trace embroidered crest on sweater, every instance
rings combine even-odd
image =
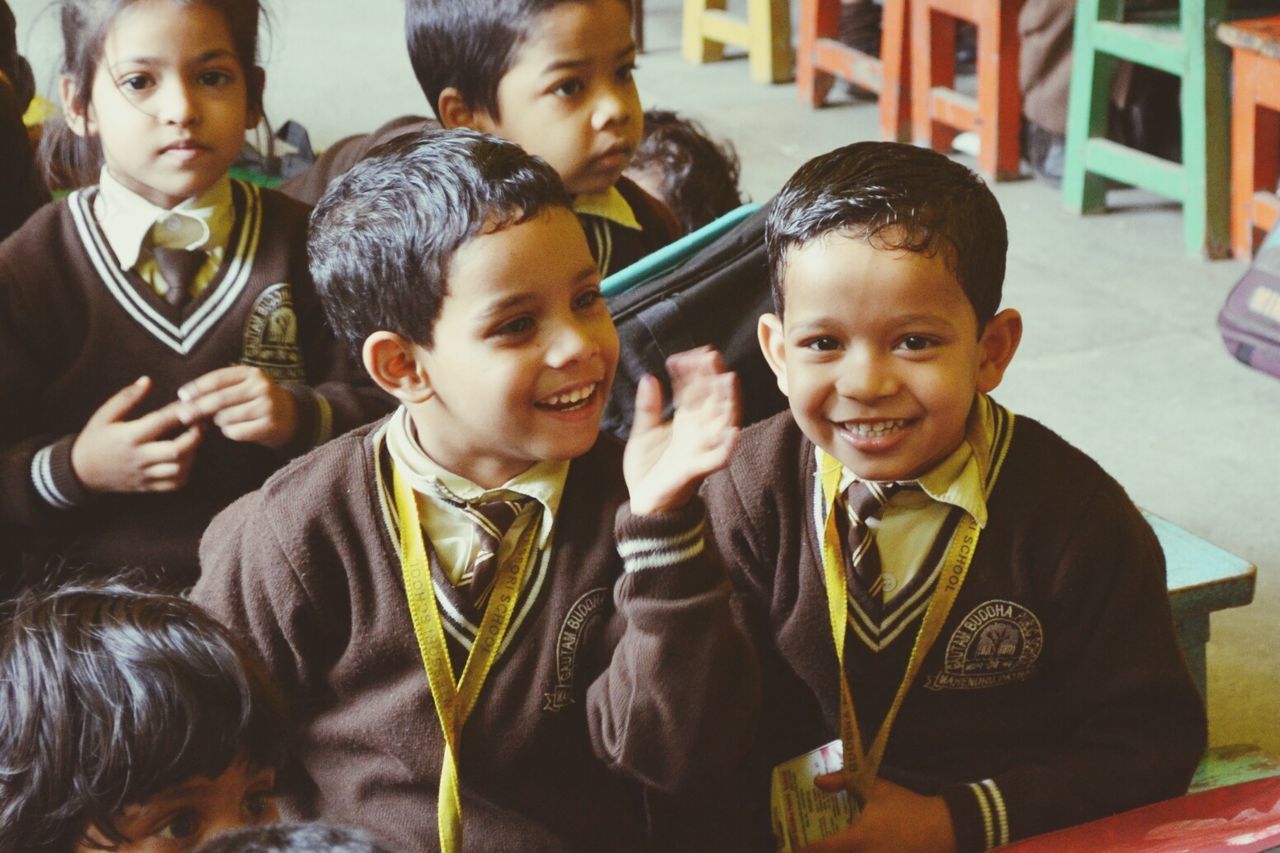
[[[545,694],[544,711],[557,712],[572,704],[577,654],[590,632],[595,628],[603,607],[609,601],[609,590],[604,586],[589,591],[577,599],[568,610],[558,635],[556,646],[556,684],[552,691]]]
[[[256,300],[245,323],[242,364],[260,368],[276,382],[305,382],[305,370],[298,341],[298,323],[289,286],[284,282],[267,287]]]
[[[1042,624],[1033,612],[1014,602],[996,599],[984,602],[971,610],[954,630],[947,644],[943,671],[927,676],[924,687],[936,691],[946,689],[979,689],[1002,686],[1026,680],[1034,673],[1044,642]]]

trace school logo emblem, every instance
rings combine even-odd
[[[967,614],[952,634],[946,649],[943,671],[927,676],[924,687],[932,690],[955,689],[980,689],[1001,686],[1025,680],[1033,674],[1043,647],[1044,638],[1042,625],[1034,613],[1019,604],[1004,600],[990,600],[976,607]]]
[[[556,684],[551,692],[544,694],[545,699],[544,710],[558,712],[573,703],[574,676],[578,651],[592,631],[596,629],[603,606],[609,601],[609,590],[605,586],[587,591],[569,609],[561,626],[556,647]]]
[[[288,283],[278,283],[266,289],[257,299],[245,323],[242,364],[262,369],[275,382],[305,382],[305,370],[298,340],[298,324]]]

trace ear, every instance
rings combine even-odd
[[[246,81],[248,104],[245,130],[251,130],[260,122],[264,114],[265,70],[259,66],[253,66],[247,76]]]
[[[785,362],[785,339],[782,319],[773,313],[766,313],[760,316],[758,324],[758,338],[761,349],[767,363],[775,375],[779,389],[785,395],[789,395]]]
[[[1020,315],[1015,309],[1006,309],[1000,312],[987,323],[979,342],[980,360],[978,369],[977,390],[988,394],[998,386],[1019,345],[1022,333],[1022,320]]]
[[[382,330],[373,333],[365,340],[362,350],[362,361],[367,372],[380,388],[406,404],[422,403],[431,398],[434,393],[427,373],[419,361],[420,347],[401,335],[388,331]]]
[[[96,134],[96,127],[91,115],[91,105],[86,107],[85,112],[80,112],[75,105],[77,91],[73,79],[68,75],[62,75],[59,79],[59,90],[64,118],[68,127],[77,135],[83,137],[90,137]]]
[[[444,129],[467,128],[494,134],[496,125],[484,110],[473,109],[464,99],[456,87],[446,87],[440,94],[437,105],[437,115]]]

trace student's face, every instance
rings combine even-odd
[[[615,184],[629,163],[639,143],[643,128],[643,114],[633,75],[636,50],[631,34],[631,8],[621,0],[587,0],[559,4],[538,15],[525,42],[518,47],[513,65],[499,83],[497,94],[499,119],[480,112],[475,117],[476,128],[516,142],[531,154],[542,156],[557,172],[572,195],[603,192]]]
[[[276,771],[251,768],[245,761],[236,761],[217,778],[195,777],[182,784],[159,793],[144,803],[128,806],[115,822],[117,829],[129,840],[121,845],[106,848],[125,853],[178,853],[195,850],[219,834],[244,826],[269,823],[279,818],[272,796]],[[106,839],[90,827],[87,840],[97,847],[83,841],[75,846],[75,853],[102,850]]]
[[[567,460],[581,455],[594,445],[618,358],[618,338],[599,289],[599,277],[577,217],[566,208],[554,207],[523,223],[478,236],[464,244],[453,257],[448,274],[448,289],[435,325],[431,349],[414,346],[415,360],[430,387],[428,398],[409,407],[423,448],[436,463],[487,488],[499,486],[541,460]]]
[[[1020,317],[1011,309],[998,314],[979,337],[975,312],[940,253],[934,255],[878,249],[863,239],[836,231],[808,243],[788,254],[783,280],[785,303],[784,320],[768,314],[760,320],[760,343],[800,427],[810,439],[860,477],[877,481],[917,478],[950,454],[964,440],[966,421],[977,391],[991,391],[999,382],[1020,334]]]
[[[88,108],[83,115],[68,109],[69,124],[77,133],[100,138],[108,171],[122,184],[160,207],[168,208],[212,186],[236,160],[247,130],[257,122],[257,111],[250,109],[249,87],[261,85],[259,77],[250,83],[238,59],[225,15],[209,4],[195,3],[180,5],[172,0],[140,0],[124,8],[113,20],[105,40],[103,54],[94,76]],[[71,82],[63,79],[63,104],[71,104]]]

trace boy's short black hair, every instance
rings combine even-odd
[[[438,130],[398,137],[373,149],[361,162],[330,185],[312,213],[308,249],[310,269],[334,332],[358,355],[367,336],[379,330],[388,330],[428,348],[432,346],[434,325],[447,292],[449,267],[458,248],[477,235],[524,222],[551,206],[571,207],[571,200],[555,171],[540,158],[532,156],[513,143],[471,130]]]
[[[685,233],[691,232],[741,205],[742,199],[739,189],[740,161],[731,143],[712,140],[703,125],[672,111],[655,109],[644,112],[644,133],[628,171],[654,172],[661,187],[660,198],[673,212]]]
[[[362,831],[313,822],[296,824],[284,823],[244,828],[220,835],[200,848],[198,853],[390,853]]]
[[[439,98],[445,88],[455,87],[469,108],[482,110],[495,119],[500,119],[497,98],[498,84],[510,69],[537,16],[551,8],[566,2],[589,2],[585,0],[407,0],[405,18],[406,38],[410,59],[419,83],[438,119]]]
[[[250,654],[227,630],[196,605],[177,596],[143,591],[117,583],[65,587],[45,594],[27,593],[6,605],[0,628],[0,849],[68,853],[92,826],[113,845],[125,841],[114,824],[122,810],[197,776],[216,778],[239,758],[255,768],[277,768],[283,760],[284,712],[281,698]]]
[[[830,151],[807,162],[789,179],[775,199],[766,224],[766,246],[775,303],[780,316],[784,309],[783,278],[789,252],[835,230],[874,241],[877,248],[927,253],[941,252],[977,314],[979,330],[994,316],[1000,304],[1008,241],[1006,222],[997,201],[983,180],[969,169],[939,153],[909,144],[886,142],[859,142]]]

